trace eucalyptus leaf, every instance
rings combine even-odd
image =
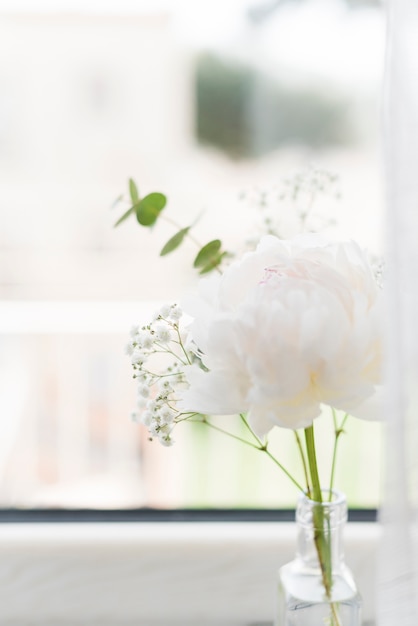
[[[139,223],[144,226],[152,226],[156,221],[160,213],[166,205],[167,200],[165,195],[154,191],[146,196],[135,205],[136,216]]]
[[[131,200],[133,205],[136,205],[139,201],[139,196],[138,189],[136,185],[136,184],[132,178],[130,178],[129,181],[129,189]]]
[[[202,269],[208,266],[216,266],[216,264],[219,264],[218,258],[220,253],[221,245],[221,240],[217,239],[211,241],[207,244],[201,248],[195,259],[193,264],[195,268],[200,268]]]
[[[164,256],[169,253],[173,251],[180,246],[191,227],[186,227],[177,232],[175,235],[168,240],[160,252],[160,256]]]
[[[199,274],[204,274],[214,270],[215,269],[220,265],[224,257],[227,256],[227,252],[223,252],[221,253],[217,253],[219,254],[213,256],[211,260],[207,265],[203,266],[201,270],[200,269]]]
[[[133,206],[120,217],[114,225],[114,227],[116,227],[124,221],[132,214],[135,212],[135,206]]]

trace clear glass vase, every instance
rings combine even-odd
[[[343,530],[347,517],[347,507],[345,495],[335,491],[331,492],[323,490],[323,503],[312,501],[304,494],[300,497],[296,512],[296,519],[298,530],[298,545],[296,559],[279,569],[279,582],[276,626],[361,626],[361,599],[350,571],[345,564],[343,546]]]

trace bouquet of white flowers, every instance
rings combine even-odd
[[[381,292],[365,254],[355,242],[330,242],[311,232],[286,241],[270,234],[263,237],[255,250],[248,252],[221,271],[200,279],[195,294],[183,299],[182,308],[176,304],[164,307],[147,326],[133,328],[127,350],[130,355],[138,390],[140,411],[133,416],[147,426],[151,438],[157,437],[164,445],[173,445],[173,432],[179,424],[188,421],[199,421],[237,439],[269,456],[312,501],[322,503],[325,490],[332,495],[337,444],[348,415],[369,419],[378,419],[382,360],[382,344],[380,322]],[[329,482],[322,485],[318,472],[314,425],[325,404],[332,411],[335,442]],[[304,485],[300,483],[269,450],[269,431],[276,427],[292,429],[303,469]],[[332,607],[331,624],[341,624],[331,596],[333,583],[331,548],[321,509],[314,509],[315,543],[325,591]],[[231,433],[225,416],[225,428],[211,422],[212,415],[235,416],[246,426],[247,438]],[[345,414],[339,422],[336,411]]]

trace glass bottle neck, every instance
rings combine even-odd
[[[306,495],[302,495],[298,503],[296,514],[296,518],[298,530],[298,542],[297,553],[298,557],[308,567],[319,567],[317,542],[322,541],[330,552],[332,566],[334,571],[344,564],[343,537],[343,530],[347,517],[347,506],[345,496],[338,492],[332,492],[331,502],[329,499],[329,491],[323,490],[323,503],[313,502]]]

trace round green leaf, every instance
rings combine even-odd
[[[135,205],[137,219],[140,224],[144,226],[150,226],[155,223],[160,213],[165,206],[167,201],[166,196],[158,192],[154,192],[147,195]]]
[[[200,269],[199,274],[204,274],[209,272],[217,268],[221,263],[224,257],[227,256],[227,252],[221,252],[223,253],[219,253],[213,256],[211,260],[207,265],[203,266],[201,270]]]

